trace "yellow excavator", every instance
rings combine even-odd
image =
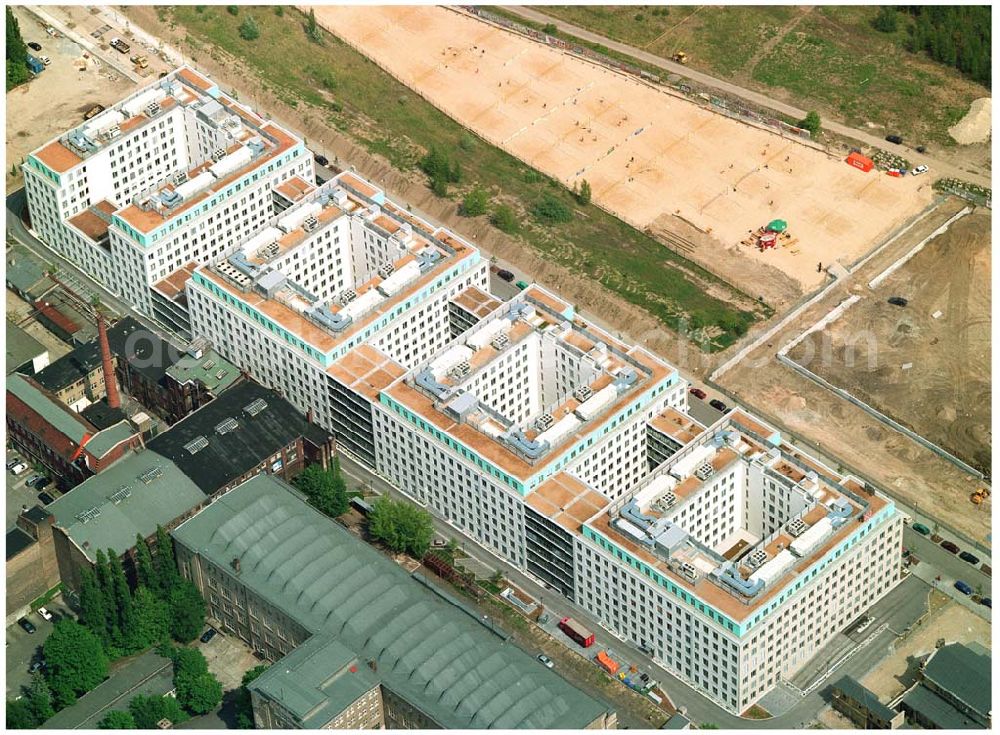
[[[979,488],[970,497],[971,502],[976,505],[979,505],[989,498],[991,493],[988,488]]]
[[[678,63],[683,64],[688,64],[688,55],[683,51],[678,51],[671,56],[672,60]]]

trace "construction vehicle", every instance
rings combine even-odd
[[[688,55],[683,51],[679,51],[675,53],[671,57],[674,62],[682,64],[688,64]]]
[[[89,120],[105,110],[105,106],[99,104],[95,104],[89,109],[87,111],[84,116],[84,120]]]
[[[139,55],[135,55],[131,57],[131,62],[141,69],[144,69],[148,67],[148,61],[146,56]]]
[[[971,502],[976,505],[982,504],[986,499],[990,497],[991,491],[987,488],[979,488],[970,497]]]
[[[109,45],[118,51],[123,54],[127,54],[130,49],[130,45],[121,39],[116,37],[110,40]]]

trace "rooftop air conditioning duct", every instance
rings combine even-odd
[[[159,102],[153,102],[146,106],[145,111],[148,117],[153,117],[159,113],[161,108]]]
[[[694,566],[688,562],[684,562],[680,564],[680,574],[691,581],[696,581],[698,577],[697,572]]]
[[[383,278],[387,278],[394,272],[395,268],[391,262],[387,262],[382,264],[377,271],[378,275]]]
[[[316,230],[319,224],[318,219],[314,216],[311,215],[305,219],[302,226],[304,231],[308,233]]]
[[[185,183],[188,179],[188,173],[184,169],[179,171],[175,172],[172,178],[174,184],[179,185]]]
[[[789,523],[786,527],[787,532],[793,537],[796,538],[802,535],[807,529],[807,527],[801,518],[796,518]]]
[[[589,385],[581,385],[574,392],[574,398],[581,403],[586,401],[593,395],[593,391]]]
[[[535,424],[536,429],[541,432],[545,431],[552,427],[555,423],[554,418],[551,413],[544,413],[536,419]]]
[[[766,562],[767,558],[766,552],[762,549],[756,549],[746,559],[744,563],[747,568],[752,571],[756,569]]]
[[[468,361],[461,361],[448,372],[450,376],[455,379],[461,379],[469,375],[471,371],[471,367]]]
[[[713,467],[709,462],[700,465],[695,471],[695,476],[700,480],[704,481],[713,475],[715,471]]]
[[[211,156],[212,162],[217,162],[223,159],[226,155],[225,150],[221,148],[217,148],[212,152]]]
[[[505,349],[510,344],[510,340],[507,334],[503,333],[498,333],[491,342],[492,347],[498,351]]]
[[[338,300],[343,305],[345,305],[357,298],[357,292],[353,289],[346,289],[340,296]]]

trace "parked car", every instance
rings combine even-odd
[[[44,662],[40,660],[35,660],[37,661],[32,662],[28,669],[28,673],[33,674],[41,670],[44,666]]]
[[[539,654],[536,659],[551,670],[554,666],[554,662],[550,658],[543,654]]]
[[[10,468],[10,472],[15,476],[19,475],[28,470],[28,465],[22,461],[18,461]]]
[[[46,492],[41,492],[38,496],[39,502],[46,506],[54,502],[55,498]]]
[[[719,399],[712,399],[708,404],[720,412],[726,412],[728,409],[727,405]]]
[[[57,31],[51,26],[47,26],[45,29],[46,33],[50,35],[50,36],[57,37],[58,35]]]
[[[957,554],[960,550],[958,546],[953,542],[946,540],[940,543],[941,547],[950,553]]]
[[[35,484],[35,489],[40,491],[52,484],[52,480],[48,478],[44,478]]]
[[[314,154],[314,161],[318,164],[322,166],[328,166],[329,162],[328,158],[320,154]]]
[[[968,584],[961,580],[957,580],[954,584],[954,588],[963,594],[967,596],[971,595],[973,591],[972,589]]]
[[[51,62],[51,61],[50,57],[43,55],[42,55],[37,58],[46,66],[48,66]]]
[[[984,575],[991,577],[992,570],[990,565],[984,564],[980,568],[980,569]]]
[[[33,41],[27,43],[28,47],[35,51],[41,51],[42,47],[40,43]]]
[[[40,607],[37,612],[44,620],[52,622],[53,618],[53,614],[44,607]]]
[[[36,631],[36,627],[26,618],[21,617],[17,622],[18,625],[29,634],[34,634]]]
[[[707,398],[707,395],[705,391],[701,389],[694,387],[689,388],[689,393],[699,399],[703,400]]]
[[[902,297],[894,296],[887,299],[889,304],[894,305],[901,307],[906,307],[908,303],[908,300]]]
[[[926,148],[924,145],[920,145],[915,148],[917,152],[922,154],[926,152]]]
[[[217,631],[213,628],[209,627],[203,634],[200,638],[201,643],[208,643],[217,635]]]
[[[530,284],[526,281],[522,280],[520,280],[515,284],[520,290],[524,290],[528,288]]]
[[[869,628],[872,624],[874,622],[874,618],[870,616],[866,616],[855,629],[855,632],[859,633],[863,632]]]
[[[978,557],[967,551],[964,551],[959,554],[959,558],[973,565],[978,565],[980,561]]]
[[[922,523],[914,523],[912,526],[913,530],[922,535],[927,536],[930,534],[930,529]]]
[[[992,605],[991,598],[988,597],[980,599],[980,603],[988,608],[992,609]]]
[[[930,168],[926,165],[920,165],[911,170],[911,175],[916,176],[927,172]]]
[[[15,457],[15,458],[7,462],[6,465],[7,470],[11,470],[15,466],[23,461],[19,458]]]
[[[36,483],[46,478],[40,474],[34,474],[26,480],[25,485],[28,487],[34,487]]]
[[[511,271],[503,269],[499,269],[497,272],[497,276],[503,280],[507,282],[512,282],[515,277]]]
[[[889,142],[897,145],[902,144],[903,140],[901,136],[892,134],[885,137],[885,140]]]

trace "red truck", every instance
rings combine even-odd
[[[567,635],[584,648],[591,646],[595,640],[595,635],[585,628],[580,624],[571,618],[567,617],[560,620],[558,627]]]

